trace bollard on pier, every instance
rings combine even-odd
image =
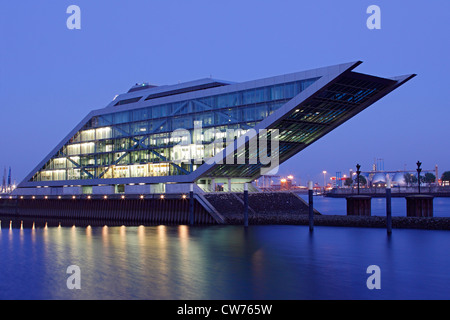
[[[248,184],[246,183],[244,183],[244,227],[248,227],[248,206],[249,208],[248,199]]]
[[[313,231],[314,227],[314,216],[313,197],[313,183],[314,182],[310,181],[308,183],[308,198],[309,216],[309,230],[312,231]]]
[[[391,200],[391,180],[388,174],[386,181],[386,221],[387,233],[390,234],[392,233],[392,219]]]

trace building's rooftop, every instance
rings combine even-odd
[[[163,85],[159,86],[145,82],[141,83],[137,83],[130,88],[127,93],[119,95],[115,98],[116,103],[111,106],[116,106],[136,102],[142,99],[147,100],[185,93],[219,87],[232,84],[234,82],[220,80],[209,78],[200,79],[171,85]],[[136,91],[140,96],[135,96]]]

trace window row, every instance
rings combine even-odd
[[[103,179],[118,178],[141,177],[150,177],[174,175],[177,174],[178,169],[168,163],[159,163],[155,164],[133,165],[124,166],[102,167],[94,169],[80,169],[54,170],[43,170],[36,175],[34,181],[52,181],[75,180],[92,179],[93,177],[97,177],[101,175]]]
[[[150,120],[142,117],[131,115],[138,110],[100,116],[95,120],[88,124],[87,127],[96,126],[108,126],[107,129],[112,123],[116,124],[111,128],[117,128],[121,131],[131,135],[140,134],[148,132],[167,131],[174,130],[180,128],[192,128],[195,121],[201,121],[203,126],[211,126],[232,123],[251,121],[260,121],[281,107],[287,100],[255,106],[245,107],[235,107],[212,111],[200,110],[203,112],[194,114],[169,116],[169,112],[162,114],[160,119],[154,120]],[[101,137],[117,134],[117,132],[110,132],[106,129],[102,131],[97,131],[104,128],[92,129],[84,130],[85,134],[74,137],[74,141],[86,141]],[[119,117],[123,120],[115,121]]]
[[[205,111],[215,109],[231,108],[241,106],[248,106],[268,102],[291,99],[317,80],[317,78],[316,78],[276,85],[241,91],[225,94],[207,97],[196,100],[190,100],[160,105],[128,111],[112,113],[100,116],[90,121],[90,127],[107,126],[114,124],[118,124],[159,118],[171,115],[179,115]],[[266,112],[274,111],[270,109]]]

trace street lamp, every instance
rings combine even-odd
[[[358,164],[356,165],[357,171],[356,170],[357,178],[357,192],[359,196],[360,193],[360,172],[361,174],[360,167],[362,167]]]
[[[418,192],[420,195],[420,172],[423,170],[420,168],[422,163],[419,161],[415,164],[417,164],[418,180]]]

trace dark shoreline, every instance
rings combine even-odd
[[[53,217],[47,217],[49,218],[3,214],[0,213],[1,229],[9,228],[11,220],[13,228],[19,228],[23,224],[23,228],[31,228],[35,222],[36,228],[44,227],[47,223],[49,227],[55,227],[59,225],[70,227],[74,225],[79,226],[85,226],[100,227],[105,225],[112,226],[137,226],[142,225],[146,226],[161,225],[184,225],[175,223],[126,222],[110,219],[72,219]],[[344,227],[369,228],[386,228],[386,218],[381,216],[371,216],[367,217],[359,216],[331,215],[324,215],[316,214],[314,217],[314,226],[321,226]],[[450,217],[398,217],[392,217],[392,225],[393,229],[412,229],[435,230],[450,230]],[[308,216],[303,214],[299,215],[290,213],[286,214],[277,214],[249,215],[249,226],[256,225],[309,225],[309,220]],[[243,225],[243,216],[235,214],[227,216],[225,225]]]
[[[386,228],[386,217],[378,216],[371,216],[367,217],[359,216],[333,215],[314,215],[314,226],[321,226],[349,227],[370,228]],[[392,227],[399,229],[414,229],[437,230],[450,230],[450,217],[392,217]],[[284,215],[267,215],[249,216],[249,225],[309,225],[309,219],[307,215],[298,215],[286,214]],[[227,216],[227,224],[234,225],[243,225],[243,218],[236,215],[234,216]]]

